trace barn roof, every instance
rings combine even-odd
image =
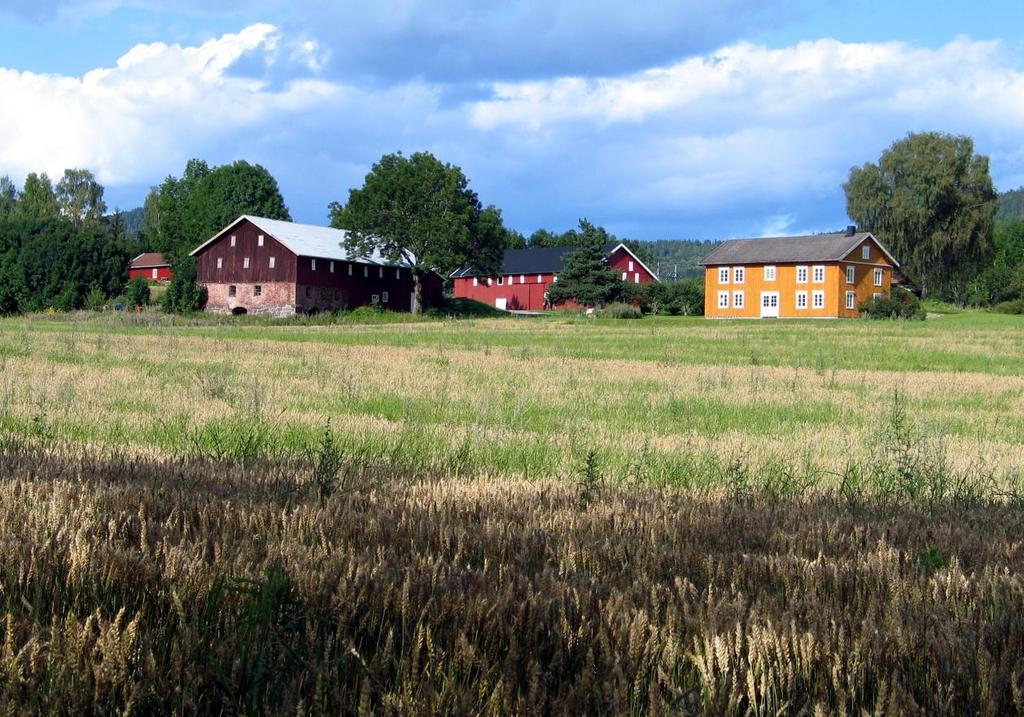
[[[239,223],[247,220],[275,239],[297,256],[337,260],[376,265],[395,266],[408,266],[408,261],[390,262],[376,250],[369,256],[360,257],[347,251],[344,246],[347,231],[328,227],[303,224],[248,215],[243,215],[190,253],[193,257],[205,248],[229,232]]]
[[[130,264],[130,268],[135,269],[163,267],[170,265],[164,258],[161,253],[153,252],[148,252],[139,255],[132,260]]]
[[[830,234],[731,240],[725,242],[705,257],[701,264],[707,266],[731,264],[760,264],[839,261],[844,259],[866,239],[871,239],[895,266],[900,266],[885,247],[869,232],[842,232]]]
[[[505,250],[499,275],[551,274],[563,271],[565,256],[578,248],[570,245],[569,247],[549,247]],[[609,243],[604,246],[605,252],[610,255],[620,248],[624,249],[652,275],[656,277],[630,249],[621,243]],[[473,267],[467,265],[452,274],[450,278],[462,278],[485,275]]]

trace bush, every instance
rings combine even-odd
[[[102,310],[106,303],[107,298],[102,290],[98,285],[94,284],[86,296],[85,301],[85,307],[89,310],[94,311],[98,311]]]
[[[999,313],[1006,314],[1024,314],[1024,300],[1020,299],[1015,300],[1005,301],[996,304],[993,308],[993,310]]]
[[[640,308],[631,304],[621,303],[612,303],[600,310],[599,315],[606,318],[625,319],[638,319],[642,318],[642,312]]]
[[[910,292],[896,290],[892,294],[874,297],[861,303],[859,309],[863,317],[871,319],[900,319],[923,320],[926,314],[920,300]]]
[[[189,256],[172,265],[172,278],[162,299],[162,308],[167,313],[189,314],[200,310],[205,303],[205,291],[196,281],[197,275],[195,261]]]
[[[125,287],[124,294],[128,305],[133,307],[138,306],[145,306],[149,305],[151,296],[150,289],[147,280],[140,278],[134,278],[129,281]]]

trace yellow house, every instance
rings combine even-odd
[[[885,247],[869,232],[857,232],[851,226],[846,232],[821,235],[731,240],[722,244],[702,261],[706,271],[705,292],[705,316],[709,318],[853,318],[859,316],[859,303],[876,296],[890,294],[893,271],[900,266]]]

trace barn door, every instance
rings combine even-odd
[[[497,298],[495,301],[495,305],[497,309],[502,310],[507,310],[507,298]]]

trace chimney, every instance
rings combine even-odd
[[[856,229],[857,229],[855,225],[848,225],[846,229],[846,236],[851,237],[855,235],[856,233]]]

